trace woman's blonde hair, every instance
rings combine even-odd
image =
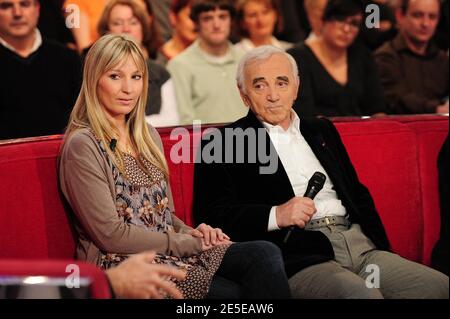
[[[98,97],[98,84],[102,75],[124,62],[127,58],[131,58],[142,75],[143,86],[142,93],[132,111],[126,115],[126,127],[133,147],[139,155],[138,160],[142,169],[149,173],[143,162],[143,158],[158,167],[167,177],[168,173],[167,163],[163,154],[151,136],[145,120],[145,109],[147,100],[148,84],[148,72],[146,60],[137,43],[130,37],[123,35],[104,35],[90,49],[85,60],[81,90],[71,114],[66,133],[66,140],[75,130],[86,128],[91,129],[101,141],[114,165],[125,175],[122,152],[111,150],[109,146],[112,139],[118,139],[119,133],[117,129],[108,119]]]

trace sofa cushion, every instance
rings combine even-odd
[[[420,262],[422,258],[422,251],[416,247],[422,247],[422,237],[417,235],[423,233],[423,223],[419,168],[417,161],[416,135],[405,125],[397,122],[376,120],[378,121],[364,121],[345,123],[337,123],[336,126],[341,136],[362,183],[367,186],[372,196],[385,228],[393,250],[405,258]]]
[[[11,258],[58,258],[69,259],[74,257],[75,242],[70,227],[70,223],[64,209],[58,190],[58,183],[56,167],[56,160],[61,141],[59,137],[49,139],[40,139],[30,142],[6,145],[2,145],[0,151],[0,192],[1,196],[0,231],[0,258],[6,257]]]

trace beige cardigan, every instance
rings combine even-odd
[[[59,161],[59,177],[61,190],[71,207],[77,219],[75,228],[79,236],[76,251],[77,258],[89,262],[98,264],[101,251],[109,253],[131,254],[153,249],[158,253],[180,257],[193,255],[201,252],[201,240],[185,233],[191,229],[172,213],[173,224],[176,232],[160,232],[150,231],[142,227],[125,223],[123,219],[119,217],[115,206],[116,190],[112,171],[107,162],[107,158],[101,150],[96,140],[87,129],[81,129],[70,135],[62,148]],[[162,143],[158,133],[154,128],[149,127],[150,133],[162,151]],[[174,211],[172,194],[169,185],[168,189],[169,205],[172,212]]]

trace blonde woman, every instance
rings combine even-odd
[[[161,140],[156,130],[145,123],[144,113],[147,97],[148,73],[146,61],[138,45],[130,37],[119,35],[106,35],[95,43],[86,57],[82,89],[72,112],[60,156],[59,175],[61,189],[76,217],[76,229],[78,233],[77,258],[96,264],[105,269],[116,266],[131,255],[147,250],[157,251],[154,262],[160,264],[167,264],[187,271],[186,279],[182,281],[172,279],[186,298],[220,297],[225,298],[288,298],[290,294],[280,251],[277,247],[267,242],[232,243],[229,237],[219,229],[202,224],[195,229],[189,227],[175,216],[168,177],[168,168],[162,149]]]

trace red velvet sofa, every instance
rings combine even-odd
[[[440,219],[437,167],[437,155],[448,133],[448,116],[400,116],[365,119],[338,119],[334,120],[362,182],[367,185],[375,201],[394,251],[411,260],[429,265],[432,248],[439,237]],[[74,255],[75,238],[58,190],[56,159],[62,139],[60,135],[48,137],[24,139],[9,141],[0,141],[0,275],[8,273],[7,268],[1,266],[8,259],[15,259],[15,266],[22,264],[25,269],[33,269],[33,260],[72,260]],[[192,225],[192,198],[193,164],[169,162],[170,176],[177,215],[187,223]],[[173,146],[181,140],[195,153],[200,132],[188,128],[178,132],[166,128],[159,130],[162,138],[167,159]]]

